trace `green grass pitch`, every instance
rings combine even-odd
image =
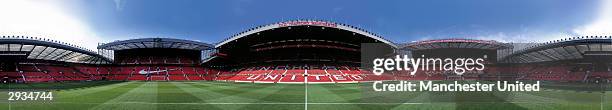
[[[135,81],[131,82],[86,82],[64,83],[20,84],[2,85],[2,91],[0,105],[0,110],[38,110],[42,109],[61,110],[109,110],[113,109],[122,110],[193,110],[199,109],[214,110],[232,110],[243,109],[252,110],[285,109],[293,110],[306,109],[316,110],[321,109],[366,110],[373,109],[395,109],[402,110],[411,109],[434,110],[444,109],[451,110],[574,110],[612,110],[612,93],[609,91],[605,93],[600,92],[547,88],[539,92],[507,92],[503,93],[495,92],[375,92],[367,91],[372,87],[368,83],[354,84],[260,84],[217,82],[144,82]],[[54,100],[50,102],[38,101],[7,101],[7,91],[21,90],[17,88],[53,88]]]

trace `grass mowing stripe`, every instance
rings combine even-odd
[[[72,94],[75,96],[67,97],[61,97],[57,100],[55,101],[60,101],[60,102],[64,101],[71,102],[105,102],[114,98],[118,97],[126,92],[131,90],[139,86],[140,86],[140,84],[130,83],[125,83],[123,84],[113,85],[109,87],[103,86],[105,87],[96,88],[92,88],[92,90],[88,89],[82,90],[85,91],[93,91],[91,92],[63,92],[58,96],[62,96],[64,94]],[[79,95],[74,95],[74,94],[78,94]],[[99,88],[104,88],[102,89]]]
[[[174,109],[175,110],[196,109],[204,109],[202,108],[198,108],[198,106],[194,106],[190,105],[188,106],[184,105],[168,104],[162,104],[165,103],[195,103],[203,101],[192,94],[187,92],[182,89],[183,86],[177,86],[178,83],[183,83],[181,82],[168,82],[166,83],[158,83],[157,96],[157,103],[163,103],[161,104],[156,104],[157,108],[157,109],[164,110]]]
[[[62,94],[62,95],[58,95],[58,98],[70,98],[75,97],[84,96],[92,94],[96,94],[100,92],[101,91],[106,91],[112,89],[114,89],[120,87],[124,87],[124,86],[129,84],[133,82],[123,82],[121,83],[117,83],[103,86],[93,87],[94,88],[79,89],[71,90],[59,91],[60,94]]]
[[[362,87],[362,85],[356,84],[335,84],[333,85],[320,85],[323,87],[327,90],[343,98],[346,102],[350,102],[362,99],[363,98],[374,97],[377,95],[365,94],[362,92],[368,90],[362,90],[364,89],[371,89],[368,87]]]
[[[17,103],[13,105],[14,107],[12,108],[26,109],[24,110],[44,109],[55,110],[78,109],[87,109],[114,98],[138,86],[138,85],[131,84],[127,84],[115,88],[102,91],[95,92],[94,94],[90,94],[84,95],[80,97],[59,97],[56,99],[51,103]],[[67,94],[65,93],[60,93],[59,95],[63,94]],[[62,103],[64,102],[70,102],[68,103]],[[92,88],[87,88],[90,89],[94,89]]]
[[[194,95],[196,97],[200,99],[204,102],[207,100],[216,99],[218,98],[227,96],[228,95],[219,93],[215,92],[209,90],[215,88],[210,86],[200,84],[186,83],[178,83],[177,86],[182,87],[179,89],[182,89],[187,92]]]
[[[271,84],[259,87],[249,87],[233,89],[229,89],[219,90],[220,89],[214,90],[216,89],[210,90],[217,93],[225,94],[225,96],[214,99],[208,100],[206,101],[210,102],[223,102],[221,103],[229,102],[233,102],[237,101],[242,102],[250,102],[248,103],[255,102],[262,102],[261,98],[271,95],[276,91],[283,88],[276,88],[279,87],[272,84]]]
[[[277,84],[270,87],[273,89],[265,91],[265,95],[261,95],[266,97],[264,97],[258,96],[261,101],[259,101],[265,103],[270,102],[275,102],[294,103],[304,103],[304,94],[305,89],[303,85],[296,85],[290,84],[292,85],[279,85]]]
[[[209,102],[236,102],[235,97],[244,98],[248,98],[248,100],[242,100],[238,102],[241,103],[287,103],[296,102],[296,101],[293,95],[287,94],[287,92],[291,93],[295,93],[296,89],[291,87],[292,86],[285,85],[269,84],[265,84],[265,88],[255,89],[257,88],[247,89],[249,92],[242,93],[233,95],[229,97],[226,97],[215,100],[209,100]],[[257,104],[253,104],[249,105],[214,105],[220,108],[235,109],[258,109],[262,110],[269,109],[277,109],[281,108],[286,109],[290,109],[301,108],[303,105],[292,105],[294,104],[289,105],[283,104],[279,105],[269,106]],[[299,94],[300,97],[297,102],[302,102],[303,96]],[[286,89],[290,88],[292,89]]]
[[[348,101],[344,98],[340,96],[335,93],[330,91],[329,88],[323,87],[321,87],[325,85],[309,85],[309,89],[308,96],[309,102],[307,103],[320,103],[337,102],[345,102]],[[328,86],[330,85],[326,85],[324,86]]]
[[[301,100],[303,96],[299,97],[298,101],[300,101],[299,105],[287,105],[287,100],[296,99],[286,96],[292,94],[296,92],[295,86],[283,85],[268,84],[264,85],[257,84],[259,87],[246,87],[254,84],[242,84],[232,85],[214,86],[210,86],[199,84],[195,84],[189,83],[185,84],[177,83],[183,89],[193,94],[197,94],[196,97],[202,98],[206,98],[204,105],[211,104],[215,106],[214,108],[205,108],[208,109],[273,109],[268,107],[287,108],[301,107]],[[240,86],[246,88],[237,88],[229,89],[223,86]],[[232,93],[219,93],[223,91],[235,91]],[[263,106],[267,104],[279,104],[272,106]],[[247,92],[240,92],[234,90],[242,90]]]
[[[271,87],[271,85],[262,85],[244,86],[245,84],[239,84],[235,85],[226,85],[229,86],[241,86],[243,87],[237,88],[227,88],[223,86],[212,86],[204,89],[210,90],[209,91],[217,93],[224,94],[223,96],[214,98],[207,101],[225,102],[229,102],[233,100],[246,101],[257,101],[259,97],[255,97],[258,95],[267,95],[261,90],[273,89],[268,87]],[[262,93],[252,92],[254,91],[262,91]],[[198,88],[200,86],[194,85]]]
[[[223,84],[217,85],[213,83],[214,84],[190,84],[190,86],[194,87],[201,90],[204,90],[206,95],[199,97],[205,97],[208,99],[204,100],[208,103],[231,103],[236,102],[241,103],[248,102],[250,103],[259,101],[259,99],[257,98],[241,96],[240,94],[243,94],[250,93],[257,90],[266,89],[271,89],[269,88],[260,88],[263,86],[259,85],[258,87],[252,86],[244,86],[250,84],[231,83],[233,84]],[[216,108],[226,108],[224,109],[230,108],[237,109],[242,107],[242,105],[229,106],[223,105],[215,105]],[[213,95],[207,95],[209,94],[215,94]]]
[[[119,103],[121,102],[146,102],[153,103],[157,102],[157,82],[135,82],[137,83],[141,83],[141,85],[131,90],[126,92],[118,97],[115,98],[108,101],[104,103],[117,103],[119,104],[101,104],[91,109],[98,110],[121,109],[145,109],[149,110],[152,109],[156,109],[156,106],[152,106],[149,104],[139,104]]]
[[[195,102],[199,102],[203,101],[199,99],[192,94],[189,93],[181,89],[182,87],[183,86],[179,87],[178,88],[177,83],[182,83],[180,82],[170,82],[168,83],[158,83],[157,96],[158,103],[170,103],[183,102],[188,103]]]
[[[200,99],[199,103],[209,103],[205,101],[215,97],[224,96],[224,94],[216,93],[217,92],[212,92],[208,90],[192,86],[196,84],[192,83],[175,83],[176,86],[183,91],[187,93],[192,95],[197,98]],[[184,109],[199,109],[216,110],[220,110],[225,109],[212,105],[187,105],[183,106],[177,107],[176,106],[173,108]]]

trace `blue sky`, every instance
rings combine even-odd
[[[508,42],[522,42],[545,41],[572,36],[594,34],[599,35],[612,33],[600,27],[610,27],[610,15],[601,15],[610,8],[602,8],[610,5],[609,1],[585,0],[424,0],[313,0],[306,1],[290,0],[81,0],[77,1],[54,3],[43,3],[57,5],[62,13],[87,28],[85,36],[94,36],[95,41],[108,42],[114,40],[148,37],[169,37],[196,40],[209,43],[216,43],[230,36],[255,26],[288,20],[301,19],[322,19],[356,26],[378,34],[394,42],[399,43],[429,39],[450,38],[490,39]],[[54,37],[58,39],[65,39],[67,43],[75,39]],[[68,31],[72,29],[62,29],[63,26],[56,26],[61,30]],[[74,41],[78,44],[86,42]]]

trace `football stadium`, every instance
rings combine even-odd
[[[173,38],[162,38],[158,37],[131,39],[118,39],[112,42],[100,42],[95,50],[89,50],[77,45],[35,36],[3,35],[0,39],[0,78],[2,90],[0,108],[14,110],[25,110],[48,109],[58,110],[159,109],[220,109],[225,110],[246,109],[338,109],[367,110],[371,109],[476,110],[597,110],[612,110],[612,36],[579,36],[560,39],[551,39],[547,42],[526,43],[462,38],[422,40],[413,42],[394,42],[374,33],[352,25],[320,20],[291,20],[257,26],[237,33],[232,36],[213,36],[227,38],[217,42],[204,42]],[[538,91],[466,91],[450,92],[428,91],[396,92],[379,92],[372,89],[378,81],[390,84],[404,82],[432,81],[436,83],[481,83],[500,81],[535,83],[542,84]],[[461,69],[463,74],[457,74],[451,70],[420,70],[415,68],[415,75],[408,71],[386,71],[380,75],[372,73],[371,53],[375,53],[377,57],[392,57],[399,54],[407,55],[411,58],[450,58],[454,59],[473,58],[482,58],[482,70],[472,70],[467,60],[461,65],[456,65],[455,70]],[[435,62],[422,64],[422,66],[436,66]],[[19,92],[29,92],[18,97]],[[31,91],[43,93],[32,95]]]

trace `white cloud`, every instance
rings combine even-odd
[[[602,0],[595,16],[596,18],[591,22],[575,28],[568,30],[565,32],[557,32],[545,31],[548,29],[542,29],[542,27],[532,26],[522,26],[518,32],[512,32],[508,33],[506,32],[489,32],[484,29],[483,33],[476,33],[474,39],[493,40],[502,42],[525,43],[543,43],[551,41],[559,40],[567,38],[583,36],[612,36],[612,0]]]
[[[600,3],[598,15],[594,21],[584,26],[578,28],[574,30],[575,33],[579,35],[588,36],[608,36],[612,35],[612,0],[602,0],[602,3]]]
[[[115,6],[115,10],[120,11],[124,10],[123,9],[123,7],[125,3],[124,2],[126,1],[122,0],[114,0]]]
[[[0,35],[10,35],[29,36],[47,38],[77,45],[90,49],[95,50],[97,43],[102,41],[91,28],[89,25],[73,13],[71,13],[65,9],[67,4],[60,1],[48,1],[26,0],[0,0]]]
[[[505,33],[503,32],[499,32],[496,34],[484,35],[475,37],[475,39],[489,40],[493,40],[501,42],[516,43],[541,43],[568,38],[575,37],[571,35],[564,33],[550,33],[538,32],[534,32],[530,31],[532,32],[523,32],[512,34]]]

